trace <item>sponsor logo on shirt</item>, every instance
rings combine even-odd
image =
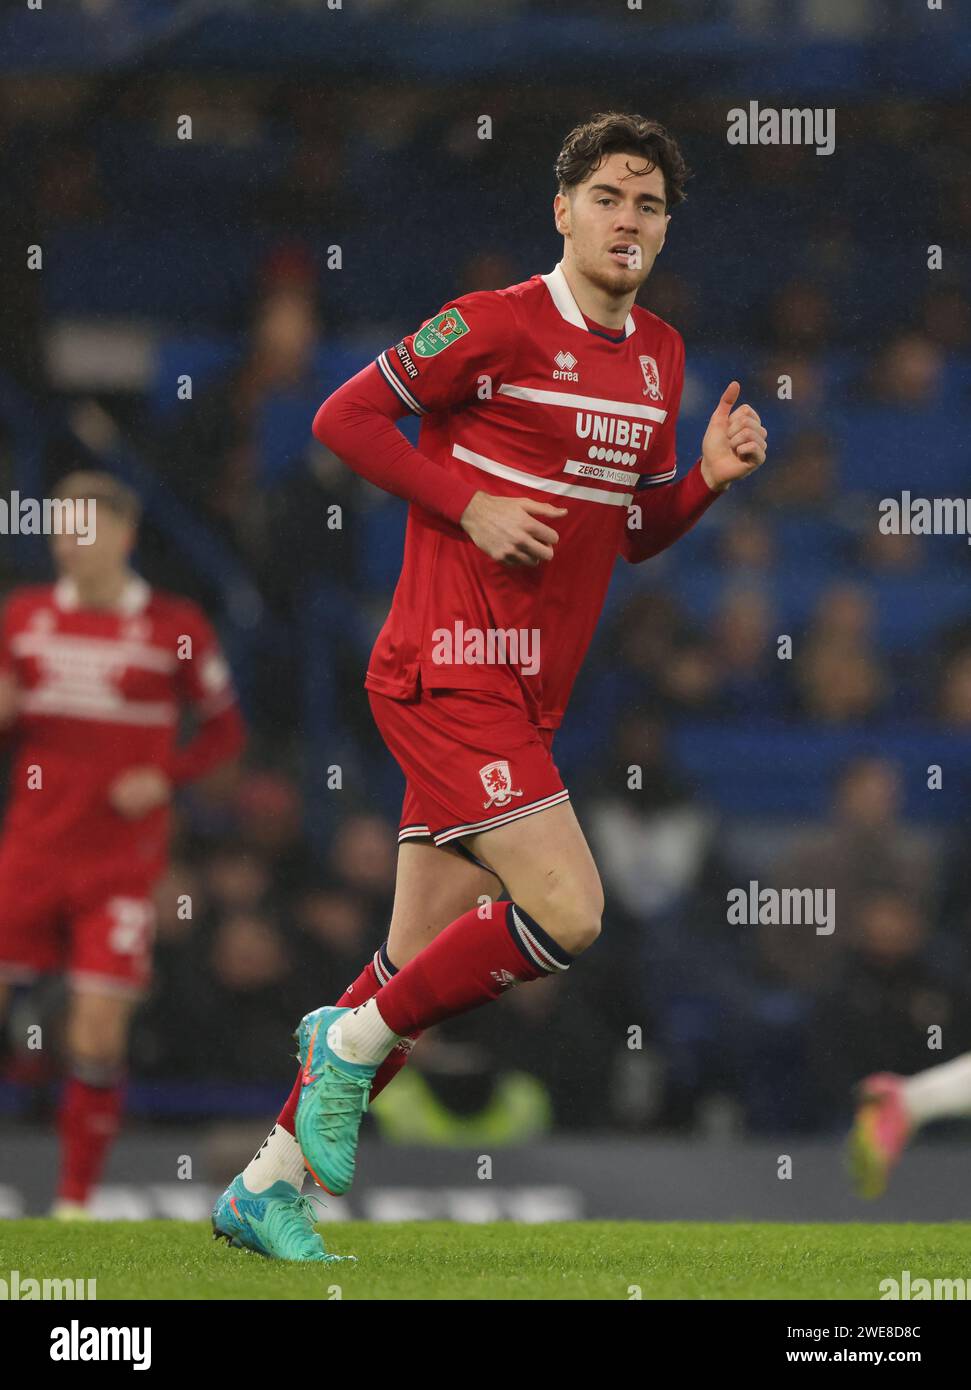
[[[574,382],[579,382],[579,374],[574,369],[577,364],[577,360],[571,352],[560,350],[554,358],[558,368],[552,372],[552,380],[568,380]]]
[[[485,810],[493,805],[504,806],[514,797],[522,796],[522,789],[513,789],[509,763],[505,760],[497,760],[479,769],[479,776],[490,799],[483,803]]]
[[[589,439],[594,443],[617,446],[627,450],[647,449],[652,434],[652,426],[639,420],[632,421],[619,416],[607,416],[585,411],[577,411],[575,419],[577,438]],[[596,453],[592,449],[591,458]]]
[[[592,478],[618,483],[629,486],[641,476],[599,464],[575,460],[567,460],[563,471],[577,476]],[[620,461],[630,467],[636,460],[636,454],[620,454]],[[616,451],[609,451],[612,456],[616,456]]]
[[[641,355],[639,359],[645,384],[643,394],[654,400],[662,399],[659,370],[656,361],[653,357]]]
[[[458,309],[452,308],[434,318],[414,335],[413,344],[415,355],[426,358],[435,355],[444,350],[460,337],[471,332]]]

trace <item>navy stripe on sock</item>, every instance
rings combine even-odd
[[[507,915],[507,927],[518,949],[531,966],[536,966],[537,962],[518,930],[515,919],[517,915],[539,946],[563,969],[568,968],[574,958],[549,936],[529,914],[517,904],[511,901]],[[552,967],[542,966],[548,973],[552,973]]]
[[[383,967],[391,977],[397,973],[397,968],[392,962],[388,953],[388,943],[387,940],[382,943],[378,953]]]

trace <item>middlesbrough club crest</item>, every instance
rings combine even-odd
[[[641,355],[639,359],[645,384],[643,393],[654,400],[662,399],[660,379],[657,363],[653,357]]]
[[[504,760],[497,760],[479,769],[479,775],[490,799],[483,803],[484,808],[507,805],[514,797],[518,797],[523,794],[521,790],[512,789],[509,763]]]

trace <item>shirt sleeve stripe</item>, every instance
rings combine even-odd
[[[677,471],[677,465],[666,473],[655,475],[642,475],[637,490],[639,490],[671,481],[675,478]]]
[[[406,406],[415,414],[422,415],[427,413],[411,392],[401,383],[390,364],[386,351],[376,359],[376,363],[387,382]]]

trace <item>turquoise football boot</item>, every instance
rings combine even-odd
[[[298,1058],[303,1068],[301,1093],[297,1108],[295,1129],[308,1171],[317,1183],[332,1195],[341,1196],[348,1190],[353,1180],[357,1145],[361,1120],[368,1106],[369,1092],[378,1066],[350,1063],[337,1056],[326,1040],[329,1028],[351,1009],[326,1005],[302,1018],[294,1037],[298,1044]]]
[[[212,1213],[213,1239],[225,1239],[232,1247],[248,1249],[269,1258],[291,1261],[335,1262],[356,1257],[329,1254],[313,1226],[318,1218],[312,1202],[289,1183],[280,1179],[261,1193],[252,1193],[245,1186],[242,1175],[238,1175],[218,1199]]]

